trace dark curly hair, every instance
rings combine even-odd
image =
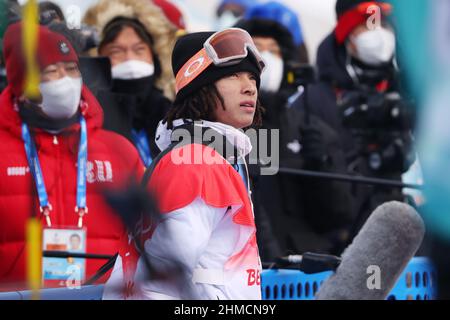
[[[178,103],[174,103],[164,119],[168,122],[167,127],[172,130],[173,126],[173,121],[180,118],[184,119],[199,120],[216,121],[215,116],[215,109],[218,104],[225,110],[224,100],[214,84],[211,84],[204,86]],[[252,127],[257,127],[262,125],[262,114],[264,113],[264,109],[260,103],[259,98],[256,104],[256,109],[252,125]]]

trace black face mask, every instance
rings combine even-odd
[[[148,95],[152,89],[154,84],[154,76],[152,76],[135,79],[113,79],[112,84],[112,91],[116,93],[127,94],[140,97]]]
[[[31,102],[23,102],[19,104],[19,114],[23,122],[32,127],[46,130],[51,131],[56,131],[58,132],[78,122],[80,115],[78,110],[71,118],[67,119],[58,120],[49,118],[42,114],[38,110],[39,106],[36,105]]]

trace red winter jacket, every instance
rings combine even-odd
[[[25,224],[33,212],[37,213],[44,227],[45,221],[39,211],[39,204],[34,179],[30,173],[21,133],[21,120],[14,106],[11,89],[7,87],[0,97],[0,243],[0,291],[24,289],[26,284]],[[114,255],[118,251],[119,237],[124,232],[120,220],[106,203],[102,195],[103,188],[113,188],[122,186],[132,176],[139,180],[143,173],[144,168],[136,149],[124,138],[114,133],[101,129],[103,120],[102,110],[96,99],[87,88],[83,87],[82,98],[85,103],[82,112],[87,122],[88,148],[87,181],[87,201],[88,213],[82,221],[87,230],[87,253]],[[50,214],[52,226],[77,226],[78,215],[75,211],[76,201],[76,167],[80,134],[80,124],[75,124],[56,135],[40,130],[35,131],[35,142],[49,199],[53,209]],[[88,259],[86,265],[86,279],[93,275],[105,261]]]

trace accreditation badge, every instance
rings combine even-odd
[[[79,288],[85,279],[86,269],[86,262],[85,258],[71,257],[43,257],[42,262],[42,278],[44,287],[58,287]],[[44,228],[43,233],[43,250],[48,252],[55,251],[67,253],[73,253],[82,254],[86,253],[86,229],[72,228],[55,228]]]

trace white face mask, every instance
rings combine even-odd
[[[394,57],[396,42],[394,33],[390,30],[380,27],[376,29],[364,32],[351,39],[356,47],[356,58],[369,65],[376,66],[389,62]]]
[[[226,11],[220,15],[216,21],[216,30],[222,30],[233,26],[240,18],[239,16],[235,16],[231,11]]]
[[[284,63],[282,59],[272,53],[268,51],[262,51],[261,55],[265,61],[266,67],[261,76],[261,80],[260,89],[262,91],[271,92],[275,92],[279,90],[282,81],[284,68]]]
[[[81,97],[82,83],[81,77],[77,78],[73,78],[66,76],[66,77],[56,80],[40,83],[39,87],[43,100],[41,106],[46,115],[53,119],[67,119],[73,116],[78,109]]]
[[[130,79],[137,79],[152,76],[154,73],[155,69],[154,65],[143,61],[137,60],[128,60],[112,67],[112,78],[115,79],[129,80]]]

